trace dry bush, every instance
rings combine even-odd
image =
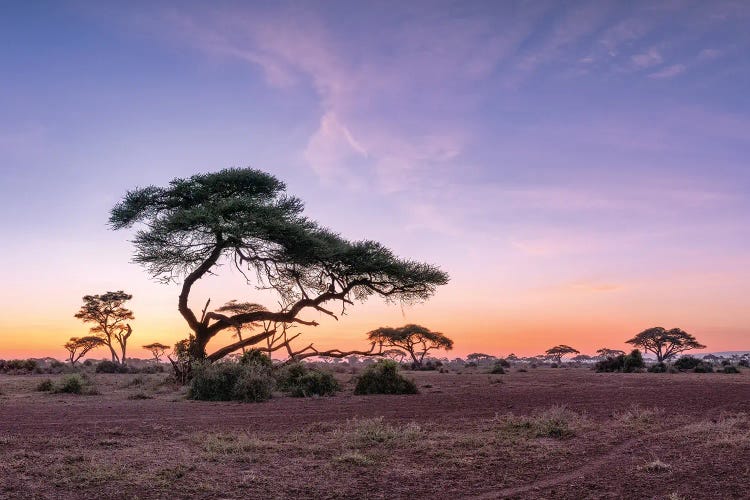
[[[421,439],[426,435],[426,431],[419,425],[413,422],[402,425],[393,425],[385,422],[382,416],[373,418],[359,419],[351,419],[334,431],[334,436],[345,445],[354,446],[369,446],[387,443],[394,444],[410,443]]]
[[[653,473],[667,472],[671,471],[671,466],[668,464],[663,462],[657,458],[654,460],[643,465],[638,468],[642,470]]]
[[[746,412],[732,415],[723,415],[717,419],[707,420],[690,425],[684,429],[685,433],[700,440],[706,446],[739,449],[750,448],[750,417]]]
[[[238,455],[260,450],[264,450],[276,448],[277,444],[269,441],[265,441],[256,437],[243,433],[197,433],[192,436],[192,441],[200,446],[202,450],[212,456],[225,456]]]
[[[576,432],[586,425],[586,417],[571,410],[564,406],[556,405],[544,410],[536,412],[530,416],[518,416],[511,413],[500,415],[496,415],[495,420],[503,433],[512,436],[539,437],[545,437],[557,439],[565,439],[575,436]]]
[[[372,458],[357,451],[349,451],[335,457],[334,461],[338,463],[359,466],[370,466],[375,465],[376,461]]]
[[[644,408],[636,404],[630,407],[626,410],[619,412],[615,412],[613,416],[617,422],[626,426],[638,429],[649,427],[661,422],[663,415],[663,410],[659,408]]]

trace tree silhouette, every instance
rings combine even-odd
[[[77,337],[72,337],[69,341],[64,344],[65,349],[69,352],[69,360],[72,366],[73,365],[88,352],[93,349],[107,344],[99,337],[95,336],[87,336],[79,338]]]
[[[409,324],[399,328],[383,327],[379,328],[368,333],[368,337],[371,342],[376,343],[383,347],[401,349],[410,355],[415,366],[421,367],[425,356],[429,350],[440,349],[451,350],[453,346],[453,341],[440,332],[434,332],[422,326],[413,324]]]
[[[621,355],[625,356],[625,352],[621,350],[605,348],[601,348],[596,351],[599,357],[604,358],[608,358],[610,357],[615,358]]]
[[[160,363],[160,360],[170,348],[169,346],[162,344],[158,342],[155,342],[150,344],[142,346],[145,349],[150,351],[156,362],[156,363]]]
[[[545,357],[554,361],[557,363],[561,362],[563,357],[568,354],[579,354],[579,351],[569,346],[565,345],[559,345],[548,349],[545,353]]]
[[[286,194],[285,184],[269,174],[253,169],[226,169],[215,173],[195,175],[187,179],[174,179],[166,188],[152,186],[131,191],[111,210],[109,223],[116,230],[140,225],[134,236],[135,253],[134,261],[144,266],[150,275],[165,282],[183,280],[177,307],[195,337],[189,348],[192,357],[214,361],[236,350],[259,343],[276,333],[274,328],[266,329],[207,355],[205,346],[221,331],[241,325],[264,322],[317,326],[318,322],[300,317],[305,311],[315,311],[337,319],[337,315],[325,305],[332,302],[340,304],[342,313],[356,301],[363,301],[374,295],[391,302],[411,303],[426,300],[434,294],[436,287],[448,283],[448,275],[436,266],[398,258],[388,249],[374,241],[351,242],[303,216],[303,203],[297,198]],[[280,298],[280,308],[274,311],[264,309],[249,312],[207,311],[207,306],[199,319],[189,305],[190,294],[197,281],[227,261],[259,288],[274,290]]]
[[[667,330],[662,327],[654,327],[643,331],[630,340],[625,342],[642,348],[646,351],[651,352],[656,355],[658,363],[661,363],[682,352],[694,349],[701,349],[707,347],[698,342],[694,336],[678,328]]]
[[[121,290],[116,292],[109,291],[100,295],[87,295],[83,297],[84,304],[74,316],[86,323],[95,323],[90,332],[101,339],[104,344],[110,349],[112,361],[116,363],[125,363],[127,341],[132,333],[132,327],[125,321],[134,319],[133,312],[123,306],[125,302],[132,299],[132,295],[126,293]],[[120,358],[115,350],[115,346],[119,346],[121,353]]]

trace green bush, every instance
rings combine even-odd
[[[501,362],[497,361],[498,362],[495,362],[492,368],[489,373],[492,374],[504,374],[506,373],[504,368]]]
[[[629,355],[621,355],[614,357],[608,357],[605,359],[596,363],[594,369],[598,372],[620,372],[631,373],[644,368],[645,364],[642,356],[639,350],[633,350]]]
[[[398,371],[398,365],[394,362],[390,360],[381,360],[376,363],[367,367],[361,375],[357,379],[354,393],[358,395],[371,394],[417,394],[418,390],[414,382],[403,377]]]
[[[667,366],[663,362],[652,365],[648,368],[648,372],[655,373],[666,373],[667,371]]]
[[[59,393],[82,394],[84,389],[85,381],[79,374],[75,374],[64,377],[58,385],[54,388],[53,393]]]
[[[276,384],[269,370],[255,364],[227,362],[219,362],[211,364],[198,364],[194,366],[188,397],[192,399],[208,401],[233,401],[257,402],[269,400]]]
[[[106,373],[110,374],[119,373],[128,373],[128,369],[127,366],[122,364],[113,362],[108,360],[105,360],[98,363],[95,369],[96,373]]]
[[[736,374],[740,373],[740,371],[737,367],[730,365],[725,365],[721,371],[721,372],[727,374]]]
[[[338,383],[332,373],[315,368],[310,369],[304,363],[298,362],[281,367],[275,374],[278,386],[283,391],[294,397],[325,396],[333,395],[340,389]]]
[[[693,371],[696,373],[713,373],[714,369],[712,365],[701,361],[694,367]]]
[[[242,365],[252,365],[260,367],[264,369],[270,370],[273,366],[271,358],[263,352],[257,349],[251,349],[245,352],[244,352],[239,361]]]
[[[43,392],[47,392],[52,391],[53,387],[53,383],[51,379],[48,378],[40,382],[36,387],[36,391]]]
[[[704,362],[694,357],[690,356],[685,356],[680,358],[674,362],[674,367],[680,370],[693,370]]]

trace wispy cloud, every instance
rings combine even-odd
[[[651,49],[645,53],[637,54],[630,57],[635,67],[640,69],[647,68],[658,65],[662,63],[663,59],[660,53],[655,49]]]
[[[684,64],[675,64],[667,67],[658,71],[649,74],[649,77],[653,79],[665,79],[672,78],[681,74],[685,72],[687,68]]]

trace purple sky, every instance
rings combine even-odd
[[[379,239],[404,256],[441,264],[454,279],[430,304],[405,311],[373,304],[352,309],[350,320],[309,332],[316,339],[362,338],[362,332],[386,324],[419,320],[456,338],[456,350],[538,351],[557,343],[579,344],[579,349],[622,345],[622,340],[649,326],[681,326],[715,350],[748,348],[750,243],[750,5],[745,2],[302,2],[298,3],[200,2],[17,2],[4,2],[0,27],[0,227],[4,236],[0,256],[5,265],[0,293],[0,355],[62,344],[67,336],[86,331],[72,317],[84,294],[124,288],[137,295],[133,304],[144,340],[170,342],[185,335],[175,311],[176,289],[155,284],[131,263],[127,235],[106,230],[107,211],[127,189],[230,166],[252,166],[274,173],[307,203],[309,215],[349,237]],[[248,294],[234,275],[208,284],[195,300]]]

